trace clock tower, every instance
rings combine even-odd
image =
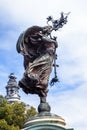
[[[20,102],[19,90],[18,92],[19,88],[19,87],[17,83],[16,78],[14,75],[14,73],[11,73],[9,76],[9,81],[7,82],[6,91],[6,96],[5,96],[9,103],[10,102],[11,103],[16,101]]]

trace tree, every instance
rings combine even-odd
[[[30,107],[32,108],[28,109],[26,114],[27,118],[31,116],[33,116],[37,114],[37,112],[35,108],[34,107]]]
[[[30,109],[26,110],[26,103],[25,105],[22,101],[21,103],[17,102],[11,103],[12,104],[8,103],[8,101],[2,96],[0,96],[0,130],[17,130],[21,129],[26,121],[29,117],[34,115],[37,114],[36,109],[32,107]]]
[[[12,125],[8,125],[6,121],[3,119],[1,120],[0,121],[0,130],[19,130],[19,127],[17,126]]]
[[[20,103],[16,102],[12,104],[13,112],[12,117],[12,121],[14,122],[12,122],[15,126],[19,126],[21,129],[27,119],[27,117],[25,113],[26,107],[27,106],[23,103]]]

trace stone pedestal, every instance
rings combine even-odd
[[[28,120],[25,124],[22,130],[73,130],[75,129],[70,129],[66,128],[66,124],[64,119],[61,117],[54,114],[50,113],[50,107],[48,103],[44,104],[45,103],[41,104],[38,106],[38,111],[40,112],[36,115],[28,119]]]

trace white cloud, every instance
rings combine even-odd
[[[85,84],[83,85],[78,87],[77,89],[65,91],[66,92],[60,92],[59,94],[55,93],[54,96],[52,93],[51,95],[49,94],[48,100],[51,106],[52,110],[52,112],[57,114],[63,117],[64,118],[65,118],[67,125],[71,126],[69,127],[74,127],[75,130],[79,130],[81,126],[82,125],[79,125],[83,123],[85,127],[84,129],[86,130],[87,126],[86,120],[87,116],[86,112],[87,108],[86,97],[87,99],[87,93],[86,95],[87,88],[87,84]],[[56,107],[55,105],[56,103]]]
[[[20,1],[14,0],[16,1],[11,0],[7,1],[9,0],[1,0],[0,5],[1,12],[5,12],[2,14],[6,14],[5,13],[9,16],[6,16],[6,18],[9,22],[9,17],[11,22],[12,21],[19,23],[19,22],[23,24],[25,23],[30,24],[28,23],[33,24],[39,24],[43,25],[41,23],[45,22],[45,18],[49,15],[53,15],[57,17],[61,11],[62,11],[66,12],[71,11],[72,14],[71,14],[74,18],[73,22],[75,23],[78,19],[79,16],[79,20],[78,24],[81,23],[81,22],[85,17],[85,15],[83,15],[83,13],[86,7],[84,9],[84,5],[85,6],[87,2],[86,1],[82,3],[77,0],[78,1],[72,0],[71,1],[67,0],[66,2],[63,0],[41,0],[43,1],[37,0],[38,1],[31,0],[27,1],[29,0],[24,1],[26,0],[18,0]],[[84,16],[83,18],[82,16],[83,16]],[[81,16],[82,18],[81,20]],[[44,18],[44,22],[43,20]]]

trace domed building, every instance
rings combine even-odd
[[[6,96],[5,97],[8,101],[9,102],[11,103],[16,101],[20,102],[19,88],[18,83],[17,85],[16,76],[15,78],[14,73],[11,73],[9,76],[9,81],[7,82],[6,89]]]

